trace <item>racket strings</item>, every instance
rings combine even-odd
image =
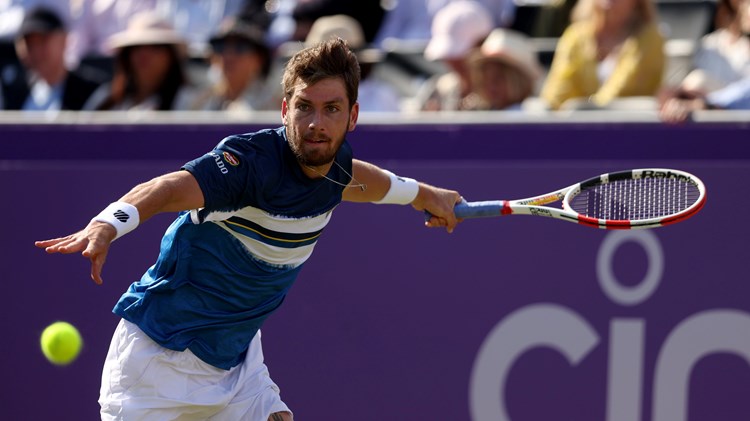
[[[573,198],[570,204],[571,208],[580,214],[599,219],[614,220],[640,220],[663,217],[678,213],[686,209],[696,202],[700,195],[699,189],[691,183],[672,178],[643,178],[619,180],[586,188]]]

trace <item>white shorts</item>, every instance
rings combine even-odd
[[[271,414],[277,412],[291,412],[281,399],[278,387],[271,379],[263,359],[259,330],[251,342],[245,361],[229,370],[220,369],[205,363],[188,350],[181,352],[167,349],[157,344],[133,323],[121,319],[114,333],[104,366],[99,400],[102,420],[145,421],[188,420],[237,421],[266,421]]]

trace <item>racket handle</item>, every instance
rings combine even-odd
[[[456,205],[454,209],[454,213],[459,218],[469,218],[492,217],[496,217],[502,215],[506,205],[506,201],[498,200],[493,201],[463,202]]]
[[[457,218],[465,218],[496,217],[507,213],[506,206],[506,201],[498,200],[493,201],[485,201],[469,202],[463,201],[454,207],[454,212]],[[425,210],[425,221],[429,221],[432,216],[432,214]]]

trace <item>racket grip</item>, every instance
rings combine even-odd
[[[467,219],[468,218],[495,217],[502,215],[507,201],[497,200],[495,201],[485,201],[469,202],[463,201],[454,207],[454,212],[457,218]],[[429,221],[432,216],[432,214],[425,210],[425,221]]]

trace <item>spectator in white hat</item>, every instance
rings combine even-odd
[[[167,21],[152,12],[143,12],[133,16],[129,21],[127,29],[110,37],[107,44],[115,53],[115,74],[111,83],[103,87],[93,95],[86,108],[98,110],[185,110],[189,108],[195,94],[188,80],[186,70],[186,43]]]
[[[472,110],[519,110],[522,102],[534,93],[542,75],[541,67],[536,54],[535,48],[526,35],[509,29],[497,28],[491,32],[480,48],[471,59],[473,94],[468,97],[463,109]]]
[[[494,27],[490,12],[480,2],[473,0],[457,0],[449,3],[437,12],[432,22],[432,37],[425,49],[424,56],[427,60],[442,62],[446,68],[445,72],[427,81],[418,95],[416,108],[427,111],[448,110],[457,110],[462,109],[462,101],[472,90],[468,59],[471,54],[484,40]]]

